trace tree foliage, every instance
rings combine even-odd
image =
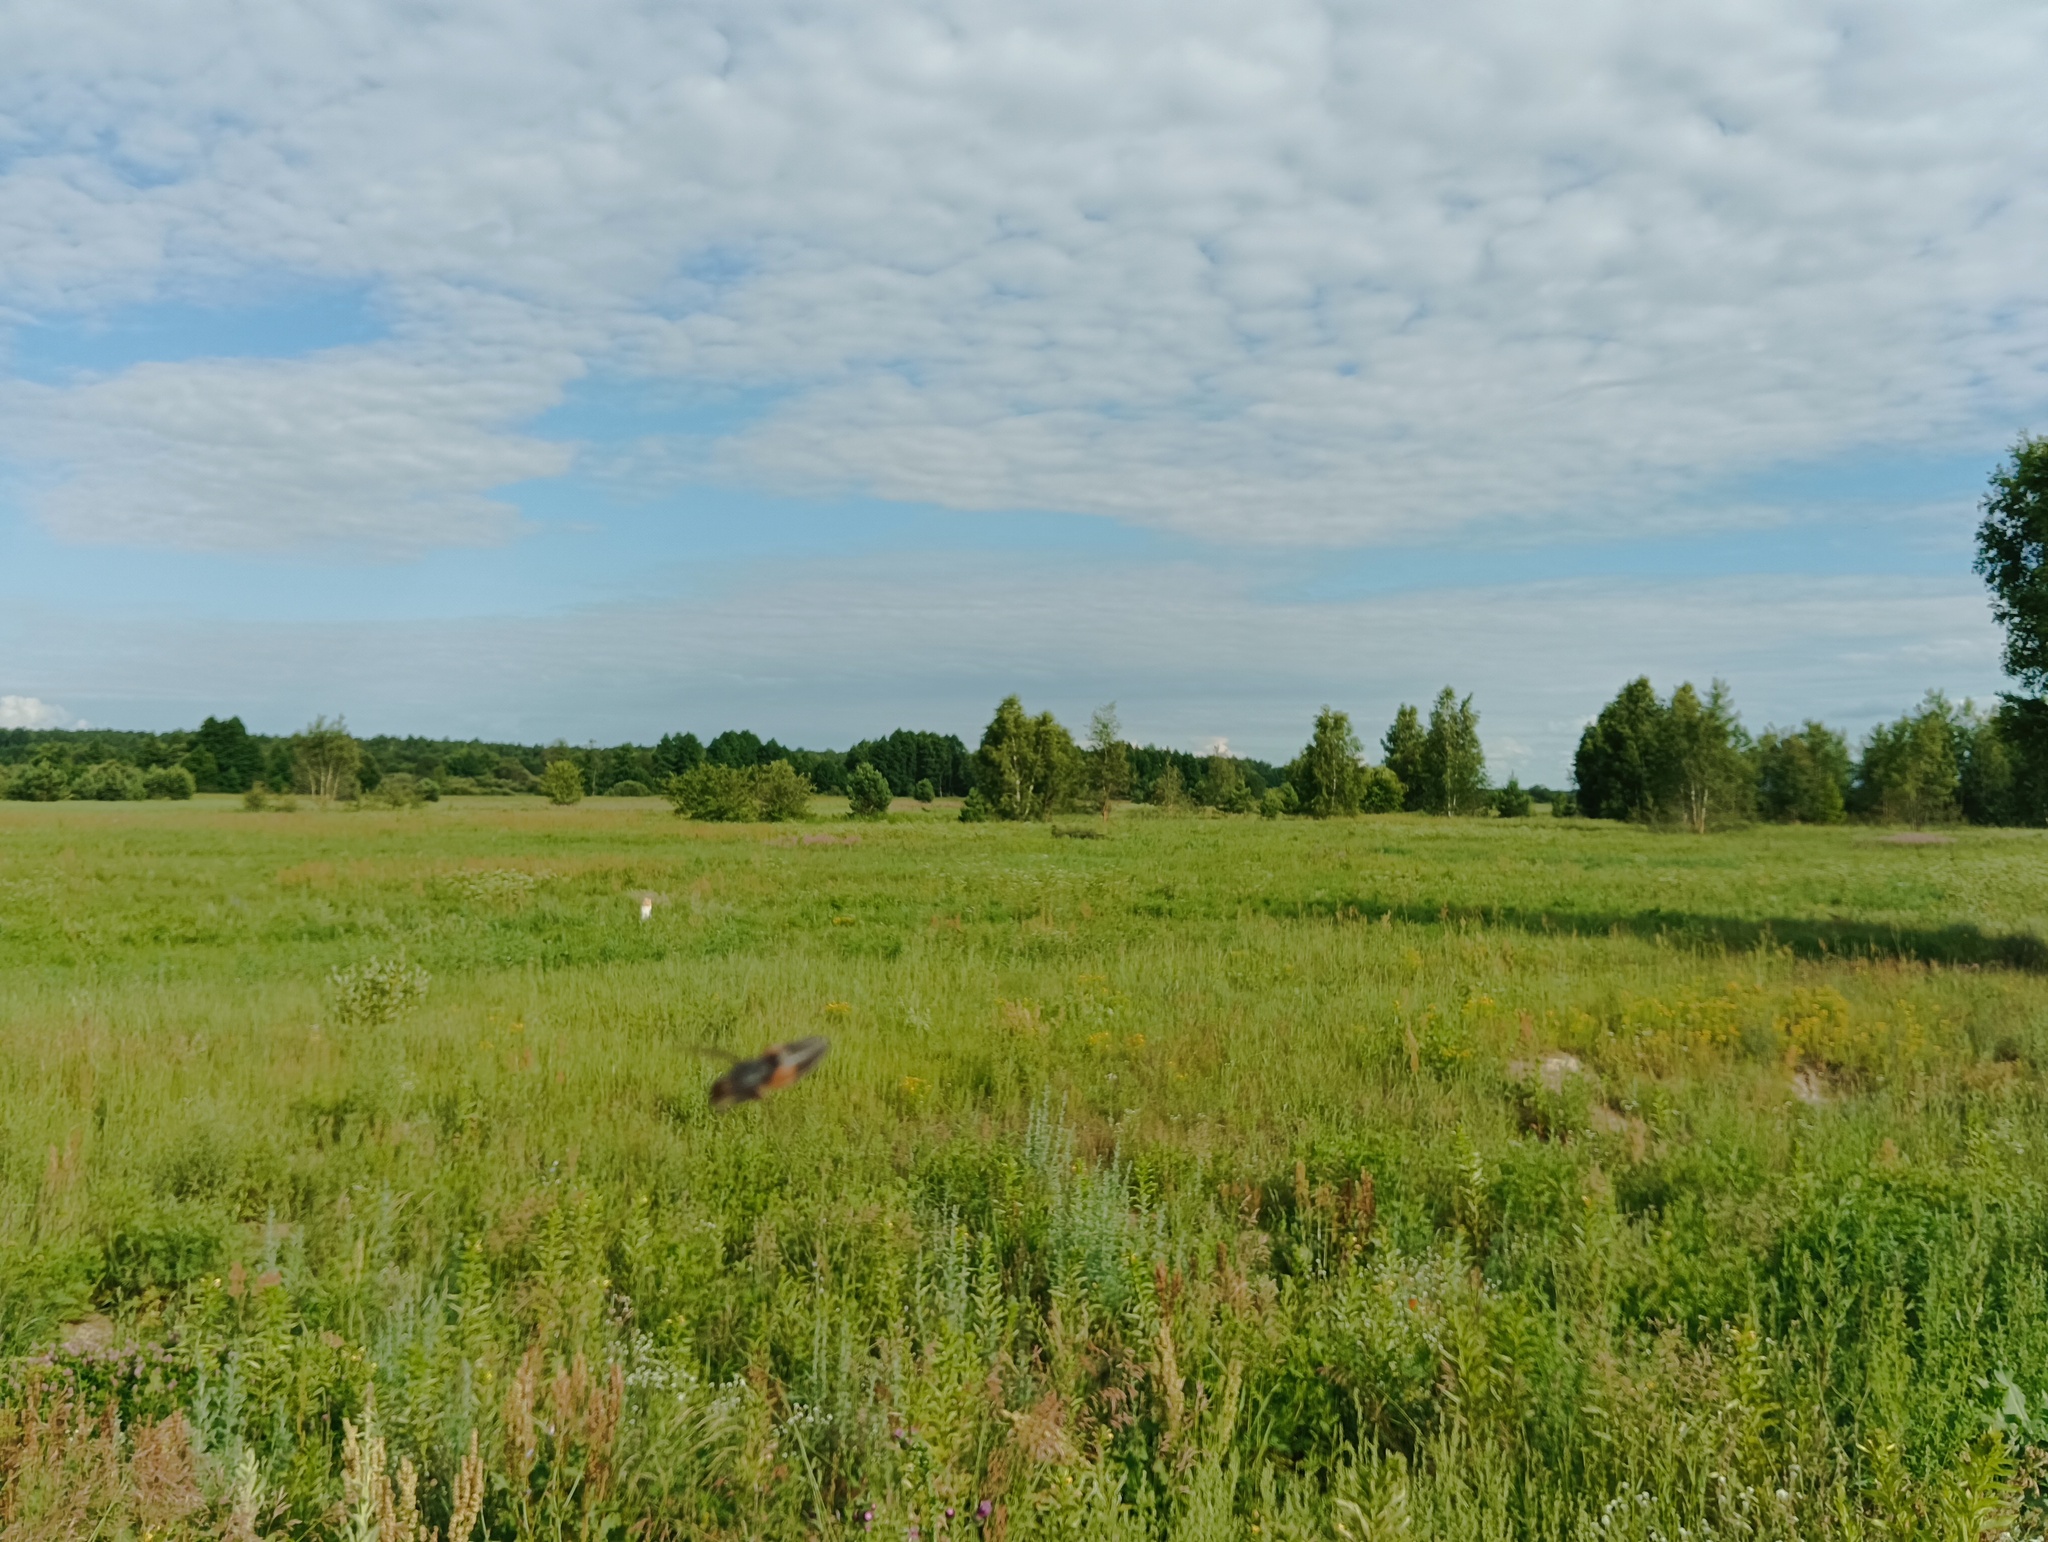
[[[579,803],[585,795],[583,772],[575,761],[566,757],[548,762],[540,781],[541,789],[551,802],[559,807]]]
[[[1860,810],[1887,822],[1920,827],[1959,818],[1962,777],[1961,743],[1969,727],[1961,714],[1940,692],[1930,692],[1916,711],[1873,729],[1865,742],[1855,789]]]
[[[845,794],[848,800],[850,814],[857,818],[880,818],[888,812],[893,796],[889,781],[874,764],[863,762],[854,766],[845,778]]]
[[[1585,817],[1621,820],[1647,819],[1654,813],[1656,800],[1656,767],[1663,709],[1647,676],[1630,681],[1583,732],[1575,758],[1578,805]]]
[[[1668,701],[1659,701],[1647,676],[1629,682],[1583,733],[1575,760],[1580,811],[1593,818],[1676,821],[1696,833],[1704,833],[1713,821],[1746,817],[1751,807],[1753,772],[1750,746],[1725,685],[1717,680],[1703,698],[1689,682],[1675,689]]]
[[[1487,782],[1484,755],[1478,735],[1478,716],[1468,695],[1461,700],[1447,685],[1434,702],[1421,754],[1421,808],[1439,815],[1475,814],[1487,807]]]
[[[2006,633],[2004,660],[2006,671],[2037,697],[2048,693],[2048,437],[2027,437],[2016,442],[2009,458],[1991,476],[1991,489],[1982,502],[1983,517],[1977,532],[1976,569],[1992,589],[1992,613]]]
[[[1360,761],[1363,746],[1347,714],[1325,704],[1317,716],[1311,739],[1291,768],[1289,779],[1296,791],[1302,812],[1314,817],[1325,818],[1358,813],[1363,799],[1365,779]]]
[[[1131,787],[1131,764],[1114,701],[1097,709],[1091,719],[1086,756],[1088,788],[1103,817],[1108,817],[1114,802],[1127,796]]]
[[[144,797],[152,799],[189,800],[195,795],[196,783],[192,773],[182,765],[158,766],[141,774]]]
[[[1784,732],[1766,730],[1756,744],[1756,798],[1759,815],[1771,821],[1825,825],[1843,820],[1853,777],[1853,761],[1844,735],[1810,719],[1798,729]]]
[[[319,716],[291,741],[293,785],[324,803],[354,795],[357,787],[357,772],[362,760],[361,746],[348,731],[345,719],[338,716],[332,720]]]
[[[920,781],[930,781],[936,795],[963,796],[972,784],[972,758],[957,735],[898,729],[882,738],[856,742],[844,755],[847,776],[859,764],[870,764],[885,777],[895,797],[913,796]]]
[[[85,768],[70,782],[70,797],[80,800],[112,801],[141,800],[145,795],[142,773],[133,766],[119,760],[106,760]]]
[[[1399,780],[1403,790],[1403,806],[1412,811],[1422,809],[1426,736],[1418,708],[1409,704],[1402,704],[1382,740],[1382,765]]]
[[[773,822],[806,818],[814,788],[786,759],[755,767],[735,768],[708,759],[691,771],[668,781],[664,791],[678,815],[710,822]]]
[[[1034,717],[1026,714],[1018,696],[1005,697],[985,731],[976,758],[976,782],[997,817],[1008,820],[1043,819],[1065,806],[1079,788],[1081,764],[1079,752],[1067,730],[1047,711]]]

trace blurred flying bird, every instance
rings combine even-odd
[[[714,1109],[724,1109],[740,1102],[761,1100],[768,1092],[789,1087],[813,1069],[828,1051],[828,1041],[821,1037],[808,1037],[784,1044],[772,1045],[757,1057],[743,1060],[727,1055],[733,1063],[712,1085],[709,1098]]]

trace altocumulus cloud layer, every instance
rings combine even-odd
[[[345,543],[395,552],[508,538],[519,518],[499,489],[583,469],[630,482],[709,478],[780,490],[1109,515],[1214,540],[1358,544],[1519,516],[1584,528],[1697,518],[1700,489],[1781,462],[2005,439],[2046,397],[2048,14],[2036,3],[1432,0],[1374,6],[1283,0],[1056,0],[1028,7],[969,0],[701,0],[687,5],[508,0],[311,7],[30,2],[0,14],[0,317],[33,331],[171,299],[217,304],[257,279],[364,292],[384,324],[376,338],[285,358],[171,358],[0,385],[0,439],[36,516],[63,540],[250,551]],[[674,385],[752,404],[725,428],[581,448],[542,437],[532,422],[582,379]]]

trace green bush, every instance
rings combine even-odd
[[[1267,789],[1262,798],[1259,809],[1262,816],[1270,819],[1297,813],[1299,809],[1299,799],[1291,782],[1284,782],[1278,786]]]
[[[362,805],[372,807],[405,808],[421,806],[427,799],[420,780],[408,773],[394,772],[381,777],[376,787],[365,792],[360,800]]]
[[[1406,790],[1397,775],[1383,766],[1366,766],[1361,770],[1360,789],[1360,811],[1371,814],[1400,812],[1404,806]]]
[[[1533,805],[1529,792],[1520,786],[1517,777],[1511,774],[1506,784],[1495,793],[1494,802],[1497,813],[1504,818],[1528,817]]]
[[[71,796],[78,800],[112,801],[141,800],[144,796],[144,780],[141,772],[133,766],[123,762],[108,760],[83,769],[72,783]]]
[[[708,761],[668,781],[663,790],[679,816],[714,822],[782,821],[802,818],[807,814],[813,786],[784,759],[765,766],[735,768]]]
[[[717,822],[753,822],[761,816],[749,772],[707,761],[680,775],[669,778],[663,790],[678,815],[695,820]]]
[[[150,799],[189,800],[195,795],[196,779],[182,764],[155,768],[144,773],[142,779],[144,795]]]
[[[581,801],[585,792],[582,770],[571,760],[555,760],[548,764],[540,780],[541,791],[557,806],[567,806]]]
[[[852,816],[858,818],[879,818],[887,813],[892,799],[892,791],[885,776],[871,764],[863,762],[853,768],[846,779],[845,790]]]
[[[767,765],[754,768],[753,775],[762,818],[771,821],[802,820],[808,813],[813,787],[808,779],[796,771],[788,760],[777,760]]]
[[[964,801],[959,822],[974,823],[991,821],[997,817],[994,806],[978,787],[971,790]]]
[[[643,782],[633,779],[626,779],[612,784],[606,791],[606,795],[614,797],[641,798],[652,796],[652,789]]]
[[[929,805],[935,800],[936,791],[930,779],[926,778],[917,781],[913,790],[913,797],[921,804]]]
[[[8,778],[5,789],[6,798],[21,801],[57,801],[67,796],[69,791],[69,778],[61,767],[47,762],[38,762],[16,768]]]

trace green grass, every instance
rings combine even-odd
[[[1480,1538],[1943,1537],[2040,1533],[2031,1486],[2048,1429],[2047,839],[1965,829],[1946,846],[1893,846],[1867,830],[1763,830],[1695,839],[1579,821],[1115,819],[1101,841],[903,813],[884,825],[684,826],[652,800],[453,803],[413,812],[254,814],[206,798],[189,805],[0,805],[0,1514],[13,1536],[369,1536],[404,1458],[427,1523],[444,1527],[473,1440],[487,1536]],[[743,1051],[811,1032],[834,1041],[818,1074],[773,1102],[714,1117],[701,1045]]]

